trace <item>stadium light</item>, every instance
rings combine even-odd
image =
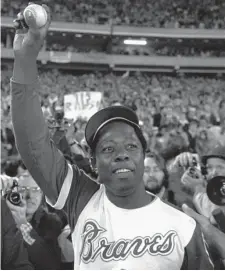
[[[143,40],[128,39],[126,39],[125,41],[124,39],[124,44],[129,45],[142,45],[143,46],[147,44],[147,41],[143,39]]]

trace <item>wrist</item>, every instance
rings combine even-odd
[[[17,225],[19,228],[23,225],[31,224],[25,219],[18,221]]]

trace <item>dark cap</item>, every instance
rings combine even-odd
[[[207,153],[207,154],[202,157],[202,163],[205,165],[206,164],[208,159],[211,158],[220,158],[225,160],[225,146],[221,145],[217,145],[212,149]]]
[[[146,150],[146,141],[143,135],[140,127],[138,118],[135,112],[129,108],[124,106],[110,106],[99,111],[92,116],[89,120],[86,126],[85,133],[85,137],[87,142],[89,146],[92,150],[95,148],[96,144],[97,134],[98,136],[100,130],[107,124],[114,121],[121,121],[126,123],[133,127],[134,127],[135,131],[141,142],[144,150]]]

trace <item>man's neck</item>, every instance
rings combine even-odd
[[[155,197],[147,193],[144,187],[136,190],[132,193],[126,196],[118,196],[106,190],[106,194],[108,199],[115,205],[120,208],[127,209],[134,209],[143,207],[151,203],[154,198]]]
[[[162,199],[165,193],[165,188],[163,185],[161,189],[159,192],[158,194],[157,192],[157,196],[161,199]]]

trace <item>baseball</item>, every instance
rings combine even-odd
[[[46,24],[47,20],[47,13],[45,9],[40,5],[34,4],[33,4],[26,7],[23,14],[26,22],[27,24],[27,20],[29,16],[33,16],[35,19],[36,23],[36,27],[39,28],[43,27]]]

